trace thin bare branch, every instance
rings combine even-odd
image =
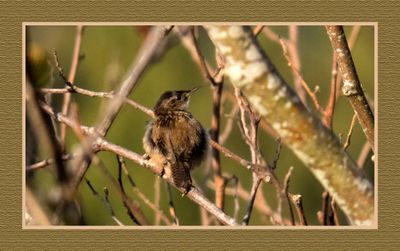
[[[337,210],[337,207],[334,199],[332,199],[330,205],[331,215],[332,219],[331,220],[334,224],[336,226],[340,226],[340,223]]]
[[[258,25],[253,29],[253,33],[256,38],[262,31],[264,27],[264,25]]]
[[[324,225],[328,225],[328,215],[329,203],[330,195],[329,197],[329,192],[325,190],[322,194],[322,208],[320,212],[321,212],[321,217],[320,215],[321,220],[321,224]]]
[[[54,164],[54,159],[50,158],[43,160],[27,166],[26,169],[27,172],[29,172],[37,170],[48,166]],[[74,157],[70,154],[66,154],[61,157],[63,161],[66,161],[71,159]]]
[[[367,141],[363,146],[358,158],[357,162],[360,169],[361,167],[361,170],[364,166],[368,156],[371,150],[369,146],[369,144]]]
[[[193,59],[198,63],[199,67],[206,79],[208,79],[211,84],[213,112],[212,113],[210,133],[210,138],[214,141],[218,143],[219,142],[220,124],[221,105],[221,101],[223,86],[223,74],[218,73],[222,71],[215,71],[214,76],[211,75],[209,65],[206,61],[199,47],[196,36],[193,26],[190,30],[191,40],[191,44],[188,45],[188,48],[194,48],[194,50],[191,50]],[[225,197],[224,192],[226,183],[222,174],[221,168],[219,151],[213,148],[211,151],[212,161],[211,160],[212,167],[214,171],[214,181],[216,185],[215,194],[215,199],[217,207],[223,210],[224,208],[224,201]],[[220,69],[224,66],[220,63]]]
[[[153,210],[157,216],[164,221],[166,225],[171,225],[172,223],[171,222],[161,209],[155,204],[150,201],[147,197],[137,186],[132,177],[129,173],[124,160],[122,157],[117,155],[117,159],[118,163],[119,171],[118,181],[122,190],[124,190],[121,176],[122,172],[123,171],[127,178],[132,188],[132,190],[147,206]]]
[[[290,25],[289,28],[289,39],[288,44],[290,56],[291,57],[294,68],[294,69],[298,69],[299,72],[301,72],[301,65],[300,58],[298,50],[298,26],[296,25]],[[303,87],[301,82],[302,80],[301,79],[292,68],[292,70],[294,85],[295,89],[301,100],[304,104],[307,104],[306,95],[306,94]]]
[[[259,179],[254,173],[253,176],[253,181],[251,190],[250,195],[250,200],[249,198],[248,204],[245,215],[244,216],[242,222],[243,225],[248,225],[250,220],[253,209],[254,204],[257,193],[257,191],[261,183],[261,179]]]
[[[332,129],[333,121],[333,116],[335,108],[336,98],[336,92],[337,86],[336,88],[337,82],[337,65],[336,58],[333,54],[332,61],[332,67],[331,76],[330,91],[329,100],[327,105],[323,114],[324,116],[324,123],[328,128]]]
[[[166,183],[166,186],[168,197],[169,212],[174,221],[174,224],[177,226],[179,226],[179,218],[177,216],[175,206],[173,200],[171,188],[170,184]]]
[[[352,134],[355,124],[356,120],[356,114],[354,114],[352,118],[351,124],[346,138],[345,142],[343,146],[344,151],[345,150],[349,147]]]
[[[284,38],[282,38],[268,27],[264,27],[263,30],[264,35],[269,39],[272,41],[277,42],[279,42],[281,38],[282,39]]]
[[[233,217],[235,220],[237,219],[240,208],[239,198],[238,197],[238,193],[239,179],[234,174],[233,176],[227,179],[226,181],[227,185],[231,182],[233,183],[233,193],[232,193],[234,201],[234,210]]]
[[[304,80],[301,75],[300,71],[296,68],[289,55],[287,46],[286,41],[281,38],[279,40],[283,50],[283,54],[288,62],[288,66],[291,67],[291,68],[297,79],[299,79],[299,80],[302,85],[304,89],[311,98],[316,108],[319,112],[323,113],[323,109],[321,105],[320,105],[317,97],[316,96],[316,91],[312,91],[308,85]]]
[[[109,193],[108,189],[105,186],[104,189],[104,194],[105,194],[104,198],[97,192],[91,183],[86,177],[85,179],[86,183],[92,192],[94,196],[100,200],[106,207],[109,211],[113,220],[117,225],[122,226],[124,225],[116,216],[108,197]]]
[[[291,205],[289,195],[290,197],[289,188],[289,184],[290,178],[292,174],[293,170],[293,167],[291,166],[285,176],[284,181],[284,193],[286,197],[288,204],[290,216],[292,226],[293,225],[295,225],[295,221],[294,216],[293,209]],[[278,208],[282,208],[281,203],[278,206]],[[281,210],[277,211],[277,212],[281,214]]]
[[[346,37],[342,26],[326,26],[327,32],[331,42],[332,47],[335,52],[338,64],[343,80],[342,92],[348,99],[354,110],[358,120],[369,143],[374,152],[374,116],[366,98],[356,71],[355,67],[349,47],[347,43]]]
[[[277,164],[280,157],[282,146],[281,138],[279,137],[276,139],[277,145],[275,153],[275,156],[273,161],[271,165],[271,167],[274,171],[277,167]]]
[[[161,182],[160,178],[156,177],[154,183],[154,205],[158,208],[160,208],[160,204]],[[155,225],[160,225],[161,218],[161,214],[156,212],[154,222]]]
[[[219,140],[219,142],[222,146],[225,143],[232,131],[233,127],[233,122],[236,120],[234,119],[239,109],[238,104],[234,103],[231,111],[227,116],[227,120],[223,131],[220,135]]]
[[[112,92],[98,92],[92,91],[78,87],[75,83],[73,89],[69,88],[45,88],[39,89],[37,90],[43,93],[54,94],[62,94],[70,92],[88,96],[91,97],[97,97],[102,98],[113,99],[116,95]],[[145,107],[134,101],[130,99],[126,98],[124,102],[129,105],[145,113],[149,116],[153,117],[154,115],[152,110]]]
[[[302,200],[302,196],[300,195],[292,195],[291,198],[293,201],[295,205],[296,211],[300,220],[300,224],[304,226],[308,225],[307,222],[304,211],[303,206]]]
[[[76,28],[76,32],[74,45],[73,52],[71,60],[71,64],[70,71],[68,76],[68,80],[66,81],[65,77],[62,76],[63,79],[67,85],[74,82],[78,65],[81,44],[84,27],[81,25],[77,25]],[[64,96],[63,104],[62,109],[62,114],[67,115],[71,98],[71,94],[69,93],[65,93]],[[60,134],[61,146],[65,149],[66,126],[65,125],[61,125],[60,130]],[[56,54],[54,54],[56,61],[57,68],[59,69],[61,75],[62,71],[60,71],[61,68],[59,67],[58,60]]]

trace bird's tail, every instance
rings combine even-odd
[[[192,182],[189,169],[188,163],[178,161],[172,167],[172,177],[173,181],[176,186],[185,188],[187,192],[188,191],[189,191],[192,185]]]

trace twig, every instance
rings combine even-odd
[[[217,85],[222,84],[223,80],[223,75],[220,67],[219,70],[214,70],[213,74],[210,73],[210,68],[209,63],[205,61],[205,59],[200,50],[195,33],[194,29],[193,27],[190,31],[192,42],[191,40],[194,50],[192,54],[192,57],[198,62],[200,70],[201,70],[205,78],[209,80],[212,85]]]
[[[170,221],[161,209],[155,204],[150,201],[137,186],[133,179],[129,173],[124,160],[122,157],[117,155],[118,169],[119,170],[118,174],[118,181],[122,190],[124,190],[121,176],[122,172],[122,170],[127,177],[129,182],[129,183],[132,187],[133,192],[150,208],[155,212],[155,214],[159,216],[167,225],[171,225]]]
[[[212,76],[221,71],[218,71],[211,73],[211,67],[210,65],[205,59],[201,53],[197,43],[197,40],[194,32],[194,28],[189,26],[188,30],[190,31],[183,34],[179,34],[181,39],[182,44],[183,44],[190,54],[194,62],[195,62],[202,73],[203,77],[212,83],[216,79]],[[222,72],[220,75],[223,76]]]
[[[280,39],[285,39],[283,40],[287,41],[286,39],[282,38],[268,27],[264,27],[263,30],[264,35],[269,39],[275,42],[279,42]]]
[[[218,143],[219,141],[220,125],[221,103],[221,99],[223,87],[223,76],[222,71],[215,71],[214,76],[211,75],[208,64],[205,60],[202,54],[197,41],[194,28],[191,28],[190,30],[191,40],[191,45],[187,46],[195,49],[190,51],[192,51],[192,56],[194,60],[198,62],[199,67],[206,79],[210,81],[211,85],[213,110],[212,115],[210,133],[210,138]],[[214,181],[216,186],[215,193],[215,199],[217,207],[223,210],[224,208],[224,192],[226,183],[221,171],[220,158],[219,151],[213,148],[211,151],[212,161],[211,161],[214,172]],[[219,69],[223,69],[223,63],[219,61]],[[217,63],[218,61],[218,54],[217,56]]]
[[[327,225],[328,221],[328,216],[329,200],[329,196],[330,198],[328,191],[325,190],[322,194],[322,208],[321,213],[322,225]]]
[[[253,33],[256,38],[262,31],[264,27],[264,25],[258,25],[253,29]]]
[[[34,171],[48,166],[52,164],[54,164],[54,159],[50,158],[43,160],[27,166],[26,168],[26,172]],[[72,159],[73,156],[70,154],[66,154],[61,157],[63,161],[66,161]]]
[[[158,208],[160,208],[160,192],[161,180],[157,177],[155,177],[154,186],[154,205]],[[155,223],[155,225],[160,225],[161,218],[161,214],[157,212],[156,212],[154,221]]]
[[[284,225],[292,225],[289,219],[282,219],[279,214],[270,207],[264,197],[262,188],[260,187],[255,199],[254,206],[261,214],[270,218],[271,223],[275,224]],[[239,183],[238,181],[237,186],[238,187],[232,188],[227,187],[226,192],[226,194],[232,196],[236,196],[247,202],[249,197],[250,197],[250,193],[241,186],[240,181]],[[211,188],[215,186],[214,185],[211,181],[206,184]]]
[[[262,129],[269,134],[274,138],[278,138],[279,136],[279,135],[266,121],[262,120],[260,122],[260,128]],[[235,95],[229,92],[225,91],[224,94],[230,102],[234,105],[236,105],[236,99]]]
[[[63,69],[60,64],[59,61],[58,54],[56,50],[54,50],[53,53],[54,62],[56,67],[58,71],[59,76],[61,77],[64,82],[65,85],[71,89],[74,89],[74,87],[73,83],[69,81],[67,77],[65,75]]]
[[[238,88],[235,88],[235,94],[239,108],[240,114],[240,119],[239,128],[241,128],[242,134],[246,142],[250,149],[251,154],[252,164],[256,165],[260,163],[262,159],[260,155],[257,140],[257,131],[260,120],[260,116],[252,111],[248,102],[243,96],[241,92]],[[256,196],[261,180],[254,172],[252,176],[253,180],[250,197],[247,208],[246,212],[243,218],[243,225],[248,225],[252,212],[254,203]],[[246,114],[248,114],[249,120],[249,124],[246,123]]]
[[[284,39],[280,38],[279,39],[279,40],[283,50],[283,54],[286,59],[288,62],[288,64],[291,68],[293,72],[299,80],[302,85],[304,89],[311,98],[316,108],[319,112],[323,113],[323,109],[319,103],[319,102],[316,96],[316,93],[312,91],[311,90],[307,83],[306,83],[302,77],[300,72],[299,71],[295,66],[292,61],[289,55],[286,43],[287,43]]]
[[[335,108],[336,98],[336,92],[337,86],[336,88],[337,82],[337,65],[336,58],[333,54],[332,61],[332,67],[331,76],[330,91],[329,100],[327,105],[323,113],[324,117],[324,125],[330,129],[332,129],[333,121],[333,116]]]
[[[105,186],[104,189],[105,196],[104,198],[100,196],[98,192],[95,190],[90,181],[86,178],[85,179],[86,183],[92,192],[94,196],[100,200],[108,209],[111,215],[111,218],[115,221],[117,225],[121,226],[125,225],[120,221],[119,221],[115,214],[115,213],[110,202],[108,198],[109,192],[107,188]]]
[[[358,120],[370,145],[372,150],[374,151],[374,116],[365,96],[356,71],[349,47],[342,26],[326,26],[327,32],[331,42],[332,47],[335,51],[339,68],[343,79],[342,93],[347,97],[355,112]]]
[[[365,162],[371,150],[369,146],[369,144],[367,141],[363,146],[358,158],[357,163],[360,169],[361,168],[362,170],[363,166],[364,168]]]
[[[252,171],[258,173],[256,174],[266,182],[269,182],[271,177],[269,176],[271,175],[269,171],[268,170],[267,171],[265,166],[255,165],[254,165],[250,162],[235,154],[233,152],[226,148],[213,141],[209,141],[210,145],[222,153],[227,157],[237,162],[241,165]]]
[[[255,200],[257,193],[257,191],[261,183],[261,179],[259,179],[254,173],[253,176],[253,181],[251,190],[250,195],[250,199],[249,199],[245,215],[244,216],[242,221],[242,225],[248,225],[250,220],[251,215],[252,213]]]
[[[274,171],[277,167],[277,164],[280,157],[282,146],[281,138],[279,137],[276,139],[277,145],[275,153],[275,156],[273,161],[271,165],[271,167]]]
[[[99,159],[100,158],[96,155],[92,157],[93,163],[97,165],[100,169],[108,178],[111,182],[114,187],[116,188],[120,195],[128,214],[132,220],[132,221],[138,225],[148,225],[148,222],[145,216],[140,208],[137,204],[133,202],[131,198],[129,198],[123,189],[121,189],[117,181],[116,182],[114,178],[112,175],[105,166],[103,162]]]
[[[293,170],[293,166],[291,166],[285,176],[284,181],[284,193],[288,202],[289,211],[290,215],[291,223],[293,225],[295,225],[295,222],[293,210],[290,201],[290,197],[289,199],[290,194],[288,190],[289,188],[289,184],[290,178],[292,174]],[[277,209],[277,211],[281,216],[282,217],[281,213],[281,209],[278,211]],[[281,208],[282,208],[281,203],[279,205],[278,203],[278,208]]]
[[[171,189],[170,184],[166,183],[167,192],[168,196],[169,212],[174,221],[174,224],[177,226],[179,226],[179,220],[177,216],[175,206],[173,202],[172,192]]]
[[[347,137],[343,146],[343,149],[346,150],[350,144],[350,142],[354,126],[355,126],[356,118],[356,114],[354,114],[352,118],[351,124],[348,132]]]
[[[116,95],[112,92],[98,92],[92,91],[78,87],[75,83],[73,89],[69,88],[45,88],[39,89],[37,90],[43,93],[54,94],[61,94],[68,93],[68,92],[80,94],[91,97],[97,97],[102,98],[113,99]],[[154,116],[152,110],[147,108],[132,100],[128,98],[124,100],[125,103],[143,112],[152,117]]]
[[[65,77],[61,74],[63,79],[66,84],[75,82],[74,81],[75,77],[79,60],[79,54],[80,50],[83,31],[84,29],[82,25],[77,25],[76,30],[75,40],[71,63],[70,71],[68,76],[68,80],[66,81]],[[62,109],[62,114],[67,115],[71,98],[71,94],[67,92],[64,96],[63,104]],[[60,130],[60,135],[61,145],[65,150],[65,145],[66,127],[65,125],[61,125]],[[54,55],[56,59],[56,64],[58,68],[58,61],[56,53]],[[61,73],[63,72],[61,71],[59,72]],[[72,83],[71,86],[69,87],[72,87]]]
[[[227,120],[223,131],[220,135],[219,140],[219,142],[222,146],[225,143],[232,131],[233,127],[234,118],[239,110],[239,108],[236,103],[231,104],[233,105],[231,112],[227,116]]]
[[[239,199],[238,196],[238,192],[239,180],[237,176],[233,175],[232,177],[226,180],[226,185],[230,182],[232,181],[233,183],[233,193],[232,193],[234,201],[234,210],[233,217],[235,220],[237,219],[240,207]]]
[[[331,222],[333,222],[335,226],[339,226],[340,224],[337,210],[336,206],[337,207],[334,199],[331,199],[330,207],[331,211]]]
[[[303,206],[302,200],[302,196],[300,195],[292,195],[291,197],[295,205],[296,211],[300,220],[300,224],[304,226],[308,225],[307,222],[304,211]]]
[[[298,26],[296,25],[290,25],[289,28],[289,41],[288,41],[290,57],[291,57],[294,68],[301,72],[301,64],[298,51]],[[303,87],[301,83],[301,78],[292,70],[294,85],[295,89],[301,100],[304,104],[307,104],[306,98],[306,94]]]

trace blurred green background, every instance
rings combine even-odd
[[[80,52],[82,56],[74,82],[77,86],[94,91],[110,91],[115,89],[124,78],[144,40],[143,27],[121,26],[87,26],[84,30]],[[162,93],[167,90],[188,89],[199,85],[203,86],[191,99],[190,110],[206,129],[210,127],[212,110],[209,83],[205,80],[188,52],[177,38],[172,38],[173,45],[160,60],[151,65],[140,80],[130,97],[145,106],[151,108]],[[55,48],[65,73],[69,72],[76,29],[75,26],[27,26],[26,31],[27,56],[31,57],[37,81],[33,84],[37,87],[47,87],[62,88],[64,85],[55,68],[52,54]],[[320,89],[318,96],[320,102],[323,106],[327,104],[331,74],[332,50],[324,26],[299,26],[299,53],[303,77],[312,89],[318,85]],[[290,150],[283,146],[277,169],[277,175],[282,181],[289,167],[294,167],[289,189],[292,194],[302,194],[304,207],[309,224],[318,225],[317,211],[321,209],[323,189],[319,183]],[[125,105],[112,126],[106,138],[110,141],[138,153],[142,154],[142,139],[146,123],[150,119],[144,113]],[[352,52],[358,75],[372,105],[374,95],[374,26],[362,26]],[[84,181],[79,188],[79,202],[82,209],[84,225],[115,225],[106,206],[94,196]],[[110,200],[117,217],[126,225],[134,225],[127,214],[118,193],[96,165],[92,165],[86,176],[99,193],[103,196],[103,186],[110,190]],[[73,93],[73,101],[78,104],[80,119],[83,125],[91,126],[101,117],[107,100],[85,96]],[[269,39],[262,32],[257,38],[274,64],[290,85],[294,84],[292,73],[283,54],[280,44]],[[200,211],[198,206],[173,189],[173,198],[181,225],[200,225]],[[34,186],[36,195],[44,203],[51,197],[53,184],[56,180],[54,168],[50,167],[36,171],[34,176],[26,176]],[[154,182],[157,177],[143,167],[127,161],[129,172],[139,188],[150,200],[154,200]],[[354,112],[345,97],[339,97],[334,117],[334,133],[346,136]],[[249,191],[251,186],[251,175],[246,169],[222,155],[222,173],[237,176],[245,189]],[[250,154],[247,146],[244,142],[236,123],[225,146],[246,159],[250,159]],[[205,184],[212,178],[208,161],[192,172],[193,178],[205,191],[210,200],[214,199],[213,191]],[[261,151],[268,161],[272,161],[277,143],[269,134],[259,129],[259,142]],[[366,139],[360,127],[356,124],[348,151],[356,161]],[[206,58],[214,63],[214,48],[202,29],[199,33],[200,46]],[[98,155],[116,178],[118,167],[114,153],[103,152]],[[125,176],[124,181],[127,192],[141,207],[150,223],[154,221],[154,212],[141,202],[130,189]],[[275,209],[276,203],[275,189],[270,185],[266,184],[263,188],[267,202]],[[249,225],[269,225],[270,221],[255,209]],[[168,216],[168,201],[165,183],[161,182],[161,207]],[[73,151],[77,146],[77,139],[69,129],[67,135],[67,151]],[[267,26],[281,37],[288,38],[288,26]],[[56,111],[61,111],[62,95],[52,95],[52,105]],[[234,203],[232,196],[227,195],[225,205],[227,214],[233,215]],[[222,114],[223,128],[231,108],[230,102],[224,102]],[[369,155],[364,167],[369,177],[373,179],[373,163]],[[243,216],[247,202],[240,198],[239,222]],[[40,151],[36,157],[36,161],[49,157],[45,151]],[[348,37],[353,27],[345,26],[345,32]],[[232,91],[228,78],[225,82],[225,88]],[[288,217],[287,204],[284,202],[285,216]],[[341,223],[346,224],[344,217],[341,213]],[[314,107],[308,98],[309,107]]]

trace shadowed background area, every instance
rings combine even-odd
[[[112,91],[119,86],[143,42],[147,31],[147,27],[131,26],[86,26],[82,35],[81,56],[74,83],[76,86],[95,91]],[[212,101],[209,82],[203,77],[197,65],[175,34],[171,32],[170,47],[167,52],[149,67],[130,96],[130,98],[147,107],[152,108],[160,95],[167,90],[189,89],[198,86],[202,87],[192,96],[189,111],[209,130],[212,113]],[[75,26],[28,26],[26,30],[26,54],[32,66],[34,78],[33,85],[37,88],[64,88],[64,82],[58,75],[53,58],[53,50],[57,51],[60,63],[65,73],[69,72],[76,30]],[[318,100],[325,107],[329,97],[329,87],[331,79],[332,50],[324,26],[298,26],[298,49],[302,75],[313,91],[319,85]],[[305,214],[310,225],[318,225],[317,212],[321,209],[323,188],[292,152],[283,145],[276,172],[282,182],[290,165],[294,167],[289,186],[290,193],[302,195]],[[125,104],[106,137],[110,141],[143,155],[142,139],[147,121],[150,119],[146,114]],[[374,26],[362,26],[351,52],[364,90],[371,105],[374,101]],[[84,225],[115,225],[108,208],[92,192],[84,181],[80,184],[78,201],[81,206]],[[118,219],[125,225],[134,225],[128,215],[117,192],[96,165],[92,165],[85,176],[102,197],[104,187],[108,187],[110,202]],[[56,181],[53,165],[27,175],[27,181],[40,202],[49,208],[57,193],[53,186]],[[93,126],[101,115],[108,100],[76,94],[72,94],[72,100],[77,104],[82,125]],[[289,84],[293,86],[293,76],[278,42],[270,40],[264,31],[257,38],[271,60]],[[181,225],[201,225],[199,206],[186,198],[182,198],[179,192],[172,188],[176,213]],[[138,188],[144,193],[149,200],[154,201],[155,182],[158,178],[145,168],[127,161],[127,167]],[[354,113],[347,99],[341,95],[337,101],[333,122],[333,131],[345,139]],[[228,176],[236,175],[245,190],[249,191],[252,183],[251,172],[221,154],[222,172]],[[212,170],[208,160],[192,172],[192,177],[210,199],[214,201]],[[250,161],[250,153],[237,125],[235,116],[232,131],[224,145],[235,153]],[[27,147],[27,165],[49,157],[46,148],[40,145],[40,139],[34,139],[28,130],[26,138]],[[269,161],[273,160],[277,143],[269,134],[260,128],[258,139],[261,153]],[[357,122],[347,151],[357,161],[366,138]],[[205,57],[214,63],[214,47],[204,31],[199,29],[199,45]],[[127,194],[139,204],[151,225],[154,220],[154,211],[147,207],[128,186],[128,180],[123,176]],[[114,153],[102,152],[98,155],[112,174],[117,178],[118,165]],[[271,207],[276,208],[276,191],[271,185],[265,184],[262,187],[266,199]],[[270,219],[255,209],[249,225],[270,225]],[[161,181],[160,208],[169,216],[168,196],[165,184]],[[66,140],[66,150],[71,153],[77,146],[78,140],[68,128]],[[233,105],[225,98],[222,107],[222,132]],[[268,26],[266,27],[284,38],[288,38],[288,26]],[[225,204],[226,214],[233,215],[234,210],[234,201],[232,196],[227,192]],[[61,111],[63,95],[52,95],[52,105],[56,111]],[[374,172],[370,154],[365,163],[364,168],[372,181]],[[248,202],[240,199],[238,221],[242,218]],[[223,89],[233,93],[233,89],[227,78]],[[353,26],[345,26],[345,31],[348,38]],[[288,217],[287,203],[284,203],[284,216]],[[308,97],[308,108],[316,110]],[[348,224],[341,213],[341,224]]]

